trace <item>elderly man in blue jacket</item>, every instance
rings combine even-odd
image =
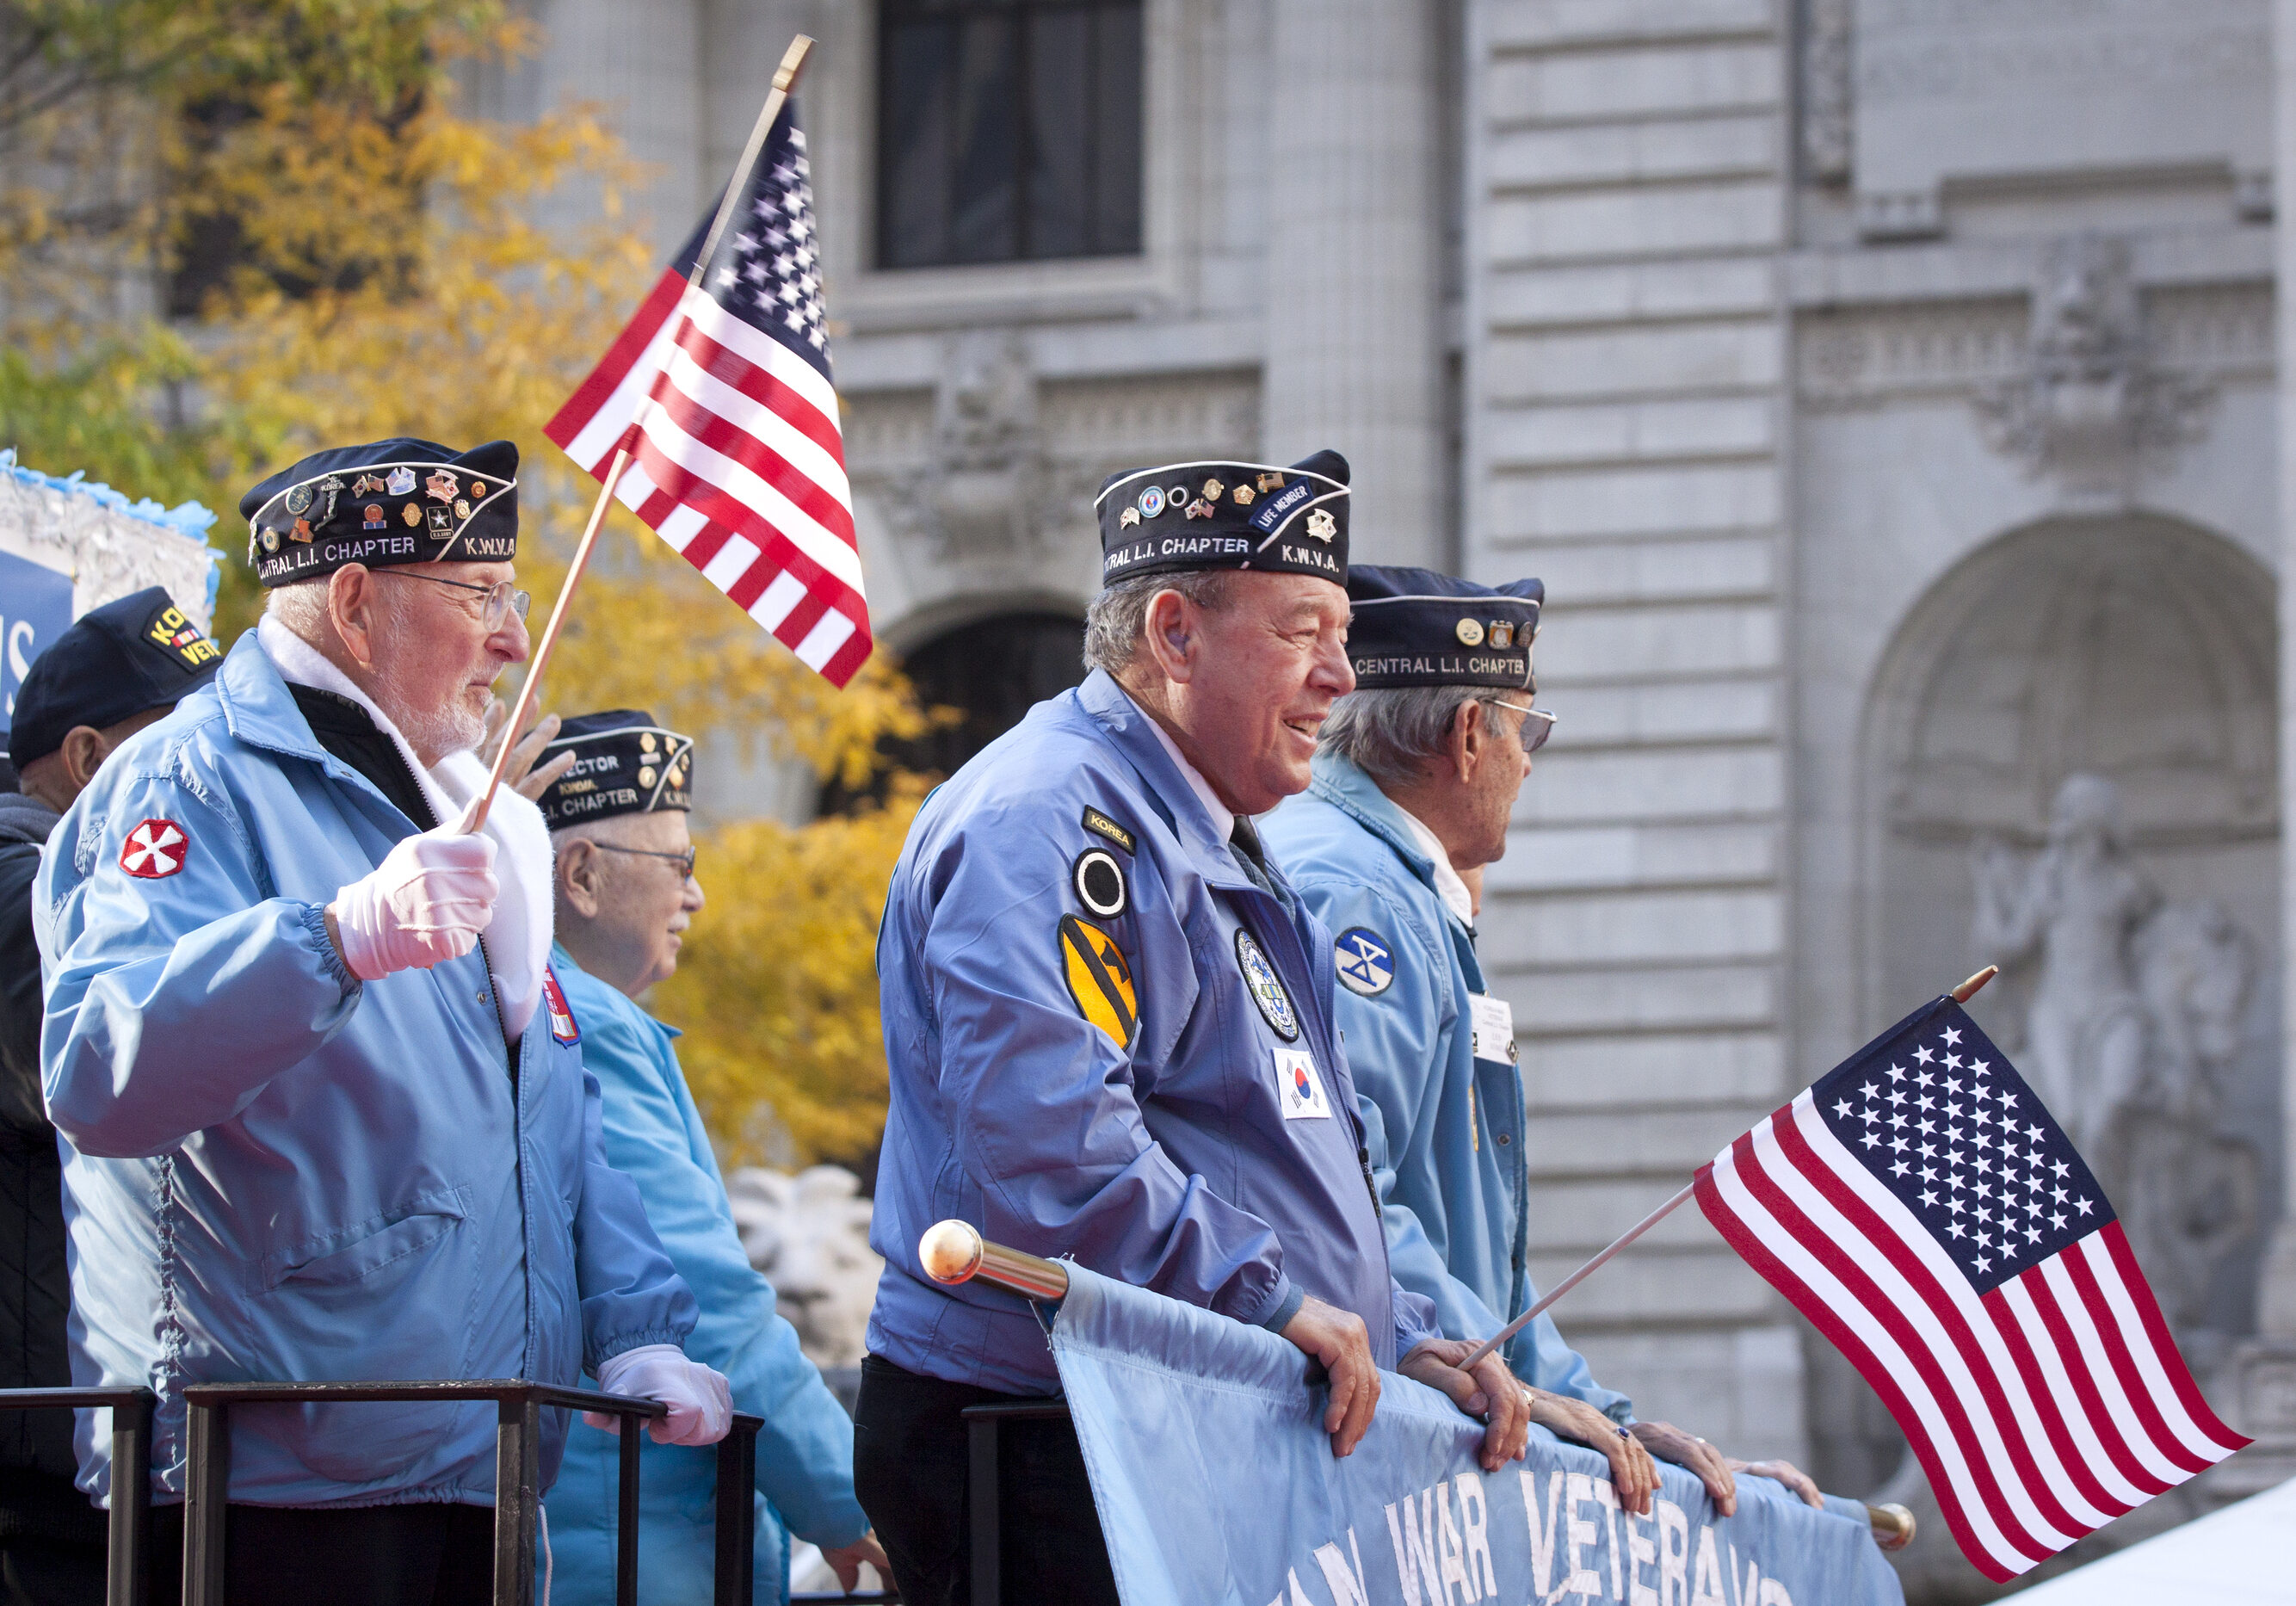
[[[268,610],[211,683],[120,747],[58,826],[34,893],[47,996],[42,1055],[47,1110],[64,1140],[77,1383],[151,1386],[159,1396],[152,1471],[162,1599],[171,1594],[184,1485],[184,1386],[231,1381],[530,1378],[570,1385],[584,1373],[669,1406],[652,1430],[693,1444],[722,1437],[729,1411],[724,1378],[682,1355],[697,1307],[656,1240],[632,1182],[605,1162],[597,1082],[582,1069],[578,1027],[550,972],[549,839],[533,804],[505,792],[479,832],[463,824],[486,774],[473,754],[496,677],[526,655],[526,595],[514,588],[516,448],[500,441],[462,453],[417,439],[324,451],[254,488],[241,503]],[[483,1403],[246,1406],[231,1413],[227,1593],[234,1602],[443,1602],[489,1598],[496,1422]],[[108,1439],[84,1412],[78,1436],[83,1488],[109,1493]],[[545,1485],[556,1472],[568,1425],[548,1412],[539,1455]]]
[[[912,828],[892,880],[877,952],[891,1094],[872,1240],[885,1258],[857,1414],[856,1476],[907,1602],[964,1599],[967,1405],[1055,1394],[1058,1377],[1042,1331],[1023,1300],[974,1283],[945,1290],[919,1264],[918,1236],[939,1218],[963,1217],[992,1240],[1088,1267],[1281,1334],[1327,1367],[1332,1390],[1324,1421],[1337,1454],[1349,1454],[1372,1420],[1382,1366],[1428,1381],[1488,1422],[1486,1466],[1521,1454],[1527,1434],[1522,1389],[1492,1356],[1472,1374],[1456,1369],[1470,1346],[1443,1339],[1428,1300],[1397,1287],[1363,1155],[1354,1090],[1332,1014],[1331,939],[1263,856],[1250,818],[1305,786],[1320,724],[1353,682],[1345,653],[1348,486],[1345,460],[1327,452],[1288,468],[1221,461],[1174,463],[1112,476],[1098,496],[1103,585],[1087,616],[1084,685],[1041,704],[929,799]],[[1112,1602],[1113,1582],[1072,1427],[1056,1420],[1012,1423],[1004,1446],[1006,1599]]]
[[[1353,614],[1348,644],[1357,687],[1324,725],[1310,786],[1266,822],[1266,839],[1303,899],[1332,933],[1336,996],[1398,1281],[1432,1300],[1447,1336],[1487,1340],[1538,1299],[1527,1271],[1528,1171],[1524,1101],[1509,1004],[1489,993],[1475,949],[1476,899],[1466,881],[1505,853],[1511,811],[1554,717],[1533,707],[1532,648],[1545,595],[1537,578],[1494,588],[1423,569],[1360,565],[1349,574]],[[1666,1423],[1636,1421],[1628,1397],[1603,1387],[1543,1313],[1506,1347],[1513,1369],[1546,1396],[1533,1418],[1607,1454],[1621,1504],[1643,1512],[1657,1485],[1652,1454],[1695,1471],[1726,1516],[1734,1509],[1734,1468],[1782,1478],[1816,1505],[1816,1488],[1787,1463],[1733,1462],[1710,1445]]]
[[[636,710],[615,710],[568,719],[543,748],[540,774],[558,773],[539,799],[556,848],[556,941],[553,969],[583,1033],[584,1063],[601,1084],[606,1159],[635,1181],[671,1261],[701,1303],[700,1323],[687,1349],[727,1376],[735,1408],[763,1417],[757,1459],[756,1602],[786,1600],[790,1532],[818,1545],[849,1590],[863,1561],[887,1568],[853,1490],[851,1423],[775,1307],[775,1290],[747,1261],[710,1143],[677,1062],[675,1029],[652,1018],[637,999],[676,971],[684,934],[703,901],[687,820],[692,803],[693,742]],[[678,1606],[710,1598],[713,1579],[715,1454],[706,1449],[652,1443],[642,1447],[640,1602],[646,1606]],[[605,1606],[613,1600],[618,1476],[616,1447],[601,1434],[575,1438],[546,1504],[556,1565],[552,1598],[562,1606]]]

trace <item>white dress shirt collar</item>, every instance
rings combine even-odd
[[[1152,714],[1133,699],[1146,724],[1210,815],[1217,840],[1226,843],[1233,834],[1235,815],[1221,800],[1200,771],[1187,760],[1176,742]]]

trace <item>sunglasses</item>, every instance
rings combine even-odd
[[[1545,710],[1494,698],[1489,701],[1492,705],[1519,712],[1525,717],[1518,728],[1518,736],[1526,755],[1534,753],[1544,746],[1551,734],[1556,715]],[[1534,719],[1541,722],[1535,726],[1530,722]]]

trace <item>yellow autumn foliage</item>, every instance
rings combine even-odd
[[[885,889],[922,788],[914,782],[896,785],[887,806],[793,829],[770,820],[730,824],[705,838],[697,871],[709,900],[697,917],[676,973],[655,989],[649,1001],[656,1013],[687,1032],[678,1047],[690,1087],[724,1155],[735,1163],[862,1158],[873,1147],[883,1126],[887,1084],[875,988],[874,945]]]
[[[152,159],[197,200],[141,208],[142,217],[232,220],[240,256],[193,327],[79,324],[40,361],[0,365],[0,439],[44,469],[84,468],[132,495],[195,496],[224,512],[215,539],[230,552],[217,627],[226,640],[252,622],[258,606],[234,504],[245,486],[320,447],[406,435],[462,447],[507,437],[521,448],[521,579],[534,593],[537,632],[597,488],[542,436],[543,425],[595,361],[660,269],[621,215],[631,165],[594,115],[578,108],[512,127],[459,115],[449,65],[522,42],[490,5],[402,5],[349,40],[372,53],[305,74],[290,37],[338,15],[346,0],[247,0],[215,10],[283,31],[271,52],[237,43],[203,73],[186,70],[184,94],[229,89],[234,117],[196,140],[152,133]],[[680,1048],[700,1102],[730,1158],[755,1158],[784,1134],[797,1160],[865,1158],[882,1129],[885,1082],[872,955],[878,907],[919,789],[900,783],[885,809],[794,827],[762,821],[726,825],[701,840],[710,901],[692,931],[683,970],[653,1003],[687,1034]],[[704,764],[771,753],[858,790],[876,766],[880,741],[917,735],[926,724],[893,663],[882,653],[841,692],[810,672],[619,506],[542,689],[545,709],[645,708],[673,727],[704,733]],[[63,260],[51,217],[17,184],[0,199],[0,258]],[[572,231],[543,226],[544,202],[570,192],[594,203],[595,223]],[[47,6],[88,29],[102,6]],[[161,397],[190,402],[171,422]],[[0,0],[0,22],[29,9]]]

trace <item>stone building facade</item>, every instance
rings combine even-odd
[[[2296,119],[2275,111],[2275,80],[2296,85],[2295,1],[1976,0],[1137,0],[1124,25],[1137,94],[1136,250],[886,268],[894,27],[915,0],[534,0],[544,50],[481,99],[513,117],[570,94],[607,103],[659,177],[645,209],[667,252],[730,170],[782,45],[800,29],[820,41],[802,88],[868,581],[880,637],[905,652],[995,639],[999,619],[1075,619],[1095,579],[1088,499],[1105,471],[1166,457],[1342,449],[1356,465],[1357,556],[1547,581],[1541,692],[1562,717],[1491,880],[1484,950],[1521,1028],[1536,1127],[1535,1272],[1552,1281],[1670,1192],[1720,1144],[1891,1020],[1991,958],[2019,957],[1979,1012],[2013,1046],[2072,944],[2098,945],[2087,998],[2137,1023],[2136,1111],[2185,1086],[2182,1131],[2218,1181],[2164,1216],[2159,1242],[2190,1247],[2182,1329],[2218,1404],[2273,1446],[2215,1474],[2213,1499],[2296,1469],[2296,1225],[2291,1225],[2282,996],[2291,904],[2281,840],[2284,480],[2274,306]],[[1686,1211],[1558,1312],[1604,1380],[1742,1454],[1786,1454],[1851,1493],[1888,1481],[1900,1446],[1864,1386]],[[2010,938],[1980,903],[2047,902],[2053,809],[2073,776],[2116,811],[2092,845],[2145,892],[2141,905]]]

